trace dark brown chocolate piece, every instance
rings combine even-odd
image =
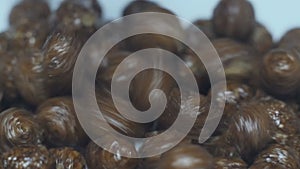
[[[259,153],[262,149],[266,147],[266,145],[272,141],[272,137],[274,134],[274,130],[275,126],[272,120],[267,113],[268,106],[259,105],[256,101],[252,102],[248,102],[239,109],[239,113],[236,113],[233,117],[232,121],[229,126],[228,130],[226,131],[225,136],[229,143],[231,145],[235,146],[243,159],[248,162],[251,162],[257,153]]]
[[[209,169],[213,168],[214,164],[213,158],[212,157],[205,149],[198,145],[186,144],[182,144],[178,146],[169,151],[162,155],[161,159],[157,168],[160,169],[167,169],[165,168],[172,169],[198,169],[200,168],[205,169]]]
[[[242,39],[242,40],[247,39],[254,29],[255,23],[255,17],[254,10],[252,5],[249,1],[245,0],[221,0],[217,6],[214,10],[213,17],[213,24],[215,32],[221,36],[226,36],[231,38]]]
[[[298,90],[300,82],[300,73],[299,75],[300,67],[300,60],[298,54],[299,49],[294,48],[294,50],[275,49],[266,54],[263,58],[260,72],[261,76],[261,82],[266,91],[273,95],[277,97],[282,98],[292,97],[296,95],[296,91]]]
[[[26,24],[36,22],[38,22],[42,20],[47,20],[50,15],[50,9],[46,1],[42,0],[22,0],[20,3],[13,7],[13,8],[11,11],[9,18],[9,22],[11,26],[15,26],[21,24]]]
[[[41,144],[43,140],[43,136],[44,132],[43,128],[40,126],[31,113],[23,109],[15,108],[11,108],[4,111],[0,114],[0,121],[1,125],[0,132],[0,145],[1,151],[7,151],[12,148],[27,145],[34,145]]]
[[[41,125],[45,128],[45,141],[49,144],[55,146],[76,146],[85,145],[88,139],[79,122],[77,118],[76,113],[74,109],[73,102],[71,97],[59,97],[55,98],[52,98],[46,101],[38,107],[37,112],[37,119]]]

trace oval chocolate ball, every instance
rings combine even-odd
[[[267,53],[263,58],[262,63],[260,69],[261,78],[261,82],[266,91],[273,95],[277,97],[282,98],[292,97],[296,95],[296,91],[298,90],[300,81],[300,73],[299,75],[300,67],[300,60],[296,52],[288,50],[282,49],[275,49]]]
[[[43,20],[47,20],[51,13],[50,9],[47,2],[43,0],[35,1],[37,0],[23,0],[15,6],[13,8],[10,13],[9,18],[9,22],[11,26],[15,26],[20,24],[38,22]]]
[[[23,109],[15,108],[11,108],[4,111],[0,114],[0,121],[1,125],[0,132],[0,147],[1,151],[7,151],[12,148],[27,145],[36,145],[41,143],[44,139],[43,134],[44,134],[44,130],[38,123],[31,113]]]
[[[215,32],[221,36],[226,36],[232,38],[241,39],[243,40],[248,38],[251,33],[254,29],[255,23],[255,16],[253,7],[249,1],[245,0],[221,0],[217,6],[214,10],[213,17],[213,24]]]
[[[169,151],[162,155],[162,156],[157,168],[160,169],[200,169],[198,168],[205,169],[209,169],[213,168],[214,164],[214,162],[213,158],[205,149],[198,145],[186,144],[182,144],[178,146]]]
[[[243,159],[247,162],[251,162],[257,153],[258,153],[264,148],[265,148],[268,143],[272,141],[272,137],[274,134],[274,130],[275,126],[273,122],[269,116],[266,112],[268,107],[261,105],[257,102],[253,101],[254,102],[249,102],[244,105],[239,109],[239,113],[236,113],[233,117],[232,121],[229,126],[228,130],[226,131],[225,136],[229,143],[230,144],[235,146]]]
[[[45,141],[49,144],[53,146],[76,146],[85,145],[88,139],[79,122],[77,118],[72,99],[71,97],[58,97],[49,99],[40,105],[37,110],[37,119],[41,125],[45,128]]]

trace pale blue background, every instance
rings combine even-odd
[[[254,6],[256,11],[257,20],[265,24],[271,31],[275,38],[276,39],[280,38],[286,31],[292,28],[296,27],[300,27],[300,0],[250,0]],[[174,11],[177,15],[185,18],[191,21],[193,21],[198,18],[210,18],[213,10],[215,6],[219,0],[152,0],[158,2],[163,6]],[[99,0],[103,8],[104,12],[104,17],[111,19],[115,18],[120,17],[121,11],[124,7],[130,0]],[[0,31],[6,30],[7,26],[7,22],[8,14],[11,8],[18,0],[0,0]],[[55,9],[61,0],[50,0],[52,9]]]

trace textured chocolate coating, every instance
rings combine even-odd
[[[38,22],[41,20],[47,20],[47,19],[50,15],[50,9],[46,1],[42,0],[22,0],[20,3],[13,7],[13,8],[10,13],[9,18],[9,22],[11,26],[15,26],[20,24]]]
[[[37,119],[40,123],[45,129],[45,141],[51,145],[56,146],[73,146],[84,145],[87,141],[87,137],[80,124],[77,118],[76,113],[73,106],[73,102],[71,97],[58,97],[49,99],[39,106],[37,110]]]
[[[53,160],[50,155],[47,149],[43,146],[23,146],[25,147],[21,147],[15,148],[3,154],[1,160],[4,168],[11,169],[53,169]]]
[[[290,138],[292,136],[296,135],[299,131],[299,125],[298,123],[299,119],[297,116],[295,111],[291,106],[284,102],[271,98],[265,98],[259,100],[259,104],[264,106],[265,108],[266,106],[266,111],[262,113],[264,113],[268,114],[270,118],[273,122],[276,127],[275,132],[275,136],[274,134],[273,139],[277,142],[281,144],[286,144],[286,143]]]
[[[215,158],[215,168],[213,169],[247,169],[247,165],[242,159],[236,158],[229,159],[227,158],[222,158],[218,157],[220,158]]]
[[[221,36],[226,36],[231,38],[242,39],[247,39],[251,33],[254,29],[255,23],[255,16],[253,6],[246,0],[221,0],[217,6],[214,10],[213,17],[213,24],[215,32]]]
[[[230,144],[235,146],[243,159],[248,162],[251,162],[257,153],[263,149],[271,141],[274,134],[274,130],[275,126],[272,120],[266,112],[267,112],[268,107],[261,105],[254,101],[255,102],[249,102],[245,105],[239,109],[239,113],[235,114],[231,123],[228,129],[225,134],[225,136]]]
[[[300,73],[299,75],[300,67],[300,60],[298,56],[298,52],[300,48],[298,49],[294,48],[293,50],[275,49],[266,54],[263,58],[260,72],[261,76],[261,82],[266,91],[275,96],[281,98],[292,97],[297,93],[294,93],[298,90],[300,82]]]
[[[218,83],[211,87],[217,92],[216,96],[217,96],[216,102],[221,105],[221,103],[225,101],[225,105],[221,121],[220,122],[215,134],[221,134],[228,129],[228,127],[230,124],[234,115],[237,114],[241,104],[247,102],[253,98],[255,94],[255,89],[254,89],[247,85],[243,83],[236,81],[231,80],[227,80],[226,83],[226,88],[220,88],[224,85],[222,85],[223,81]],[[208,100],[211,100],[211,90],[208,95]]]
[[[298,154],[291,148],[283,145],[276,144],[268,147],[267,149],[260,153],[254,163],[249,169],[270,169],[268,168],[277,169],[297,169],[300,167]]]
[[[44,130],[43,129],[37,122],[33,117],[33,115],[29,112],[23,109],[15,108],[11,108],[4,111],[0,114],[0,121],[1,125],[0,132],[0,147],[1,151],[7,151],[12,148],[15,147],[26,145],[36,145],[42,143]]]
[[[271,34],[267,29],[266,27],[259,23],[256,23],[256,25],[253,32],[251,34],[249,38],[248,43],[258,52],[262,54],[263,54],[267,52],[272,48],[273,44],[273,39]]]
[[[205,169],[209,169],[213,168],[214,164],[214,162],[212,156],[203,148],[201,146],[189,144],[182,144],[178,146],[169,151],[162,155],[161,159],[157,168],[160,169],[200,169],[198,168]]]
[[[173,88],[169,94],[167,94],[168,103],[164,112],[158,119],[158,127],[162,129],[166,129],[172,125],[175,121],[176,120],[180,110],[181,107],[183,112],[183,114],[189,114],[198,113],[198,115],[193,127],[190,131],[187,137],[190,139],[194,140],[198,140],[199,135],[205,122],[208,112],[209,107],[209,103],[207,101],[205,96],[199,94],[200,101],[196,98],[192,97],[188,98],[186,102],[181,103],[180,94],[180,90],[177,88]],[[195,105],[200,105],[196,107],[192,106]]]
[[[50,149],[49,151],[52,157],[55,162],[56,169],[87,169],[87,165],[84,157],[77,151],[71,148],[66,147],[64,148]]]
[[[45,43],[42,51],[29,51],[24,53],[18,59],[17,65],[15,69],[16,82],[17,87],[21,94],[24,99],[31,104],[36,105],[40,104],[48,98],[52,96],[63,95],[71,92],[71,82],[73,70],[74,65],[79,51],[81,46],[81,42],[78,42],[74,34],[66,31],[54,30],[49,36]]]
[[[89,169],[135,169],[139,162],[139,159],[123,157],[117,154],[113,154],[103,149],[94,143],[92,141],[88,146],[86,150],[86,158],[88,165]],[[134,153],[135,155],[136,151],[133,145],[131,145],[124,140],[121,143],[116,141],[113,137],[108,136],[104,136],[104,137],[100,139],[105,139],[105,142],[106,146],[109,146],[111,150],[116,150],[120,151],[129,155]],[[128,147],[124,147],[120,145],[125,145]]]
[[[44,101],[45,100],[51,95],[48,86],[46,85],[48,82],[48,78],[44,70],[43,63],[43,55],[40,51],[34,50],[30,51],[19,53],[16,59],[16,62],[12,62],[16,65],[15,66],[13,70],[14,80],[13,85],[14,83],[18,91],[24,100],[29,103],[33,105],[37,105]]]

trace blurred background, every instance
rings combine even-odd
[[[295,27],[300,27],[300,11],[299,13],[300,1],[298,0],[276,0],[278,1],[270,0],[248,0],[251,1],[255,9],[256,15],[257,20],[265,25],[272,33],[275,40],[277,40],[288,30]],[[182,0],[152,0],[173,11],[179,16],[189,20],[193,21],[200,18],[211,18],[213,10],[219,0],[190,0],[186,1]],[[121,12],[125,5],[132,0],[98,0],[102,6],[103,10],[103,14],[106,19],[115,19],[121,16]],[[8,25],[8,21],[7,20],[9,12],[15,3],[19,2],[19,0],[1,0],[0,11],[0,32],[6,29]],[[49,0],[52,10],[56,9],[61,0]]]

